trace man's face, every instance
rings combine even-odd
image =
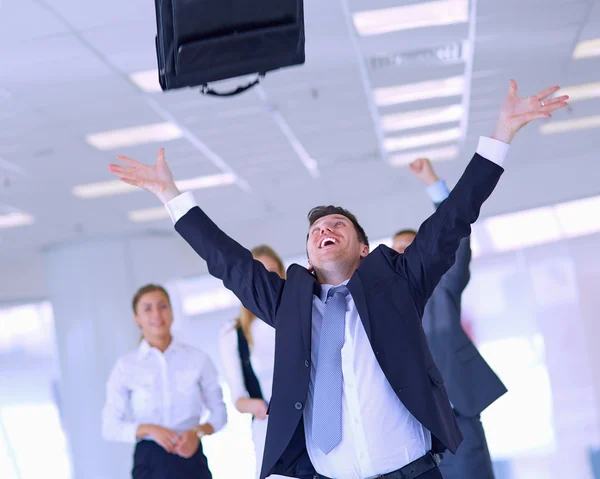
[[[411,244],[415,237],[415,235],[411,233],[405,233],[398,235],[394,238],[392,248],[399,253],[403,254],[406,248]]]
[[[361,259],[367,256],[369,250],[368,246],[358,240],[357,232],[352,222],[343,215],[333,214],[318,219],[309,229],[307,244],[308,259],[311,267],[317,269],[331,269],[337,263],[346,265],[355,261],[358,265]]]

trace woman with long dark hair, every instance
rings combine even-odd
[[[252,436],[255,450],[257,478],[261,467],[267,428],[267,410],[271,395],[275,347],[275,329],[258,319],[246,308],[242,307],[238,318],[224,327],[220,336],[219,347],[224,374],[231,391],[232,401],[238,411],[251,414],[253,418],[252,427]],[[285,268],[282,260],[270,246],[260,245],[251,250],[253,257],[262,263],[270,271],[284,278]]]

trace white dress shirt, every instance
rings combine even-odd
[[[273,373],[275,352],[275,329],[262,321],[255,319],[251,324],[250,328],[253,341],[253,346],[249,345],[251,365],[260,385],[263,398],[269,403],[272,392]],[[234,321],[230,321],[222,328],[219,340],[219,351],[224,375],[231,392],[231,397],[234,405],[238,399],[250,397],[244,385],[243,375],[238,348],[237,333]]]
[[[364,479],[396,470],[423,455],[431,448],[431,435],[403,405],[389,384],[376,359],[351,295],[347,296],[345,343],[342,349],[343,389],[342,408],[342,441],[326,456],[312,441],[312,400],[314,385],[317,347],[327,291],[332,285],[322,285],[320,296],[313,295],[311,354],[311,371],[309,389],[304,415],[307,449],[314,467],[320,474],[341,479]],[[491,138],[480,137],[477,153],[502,167],[509,145]],[[170,201],[166,206],[174,224],[193,207],[197,205],[191,193],[185,193]]]
[[[275,329],[258,319],[254,319],[251,324],[250,329],[254,344],[250,347],[250,361],[254,372],[258,380],[264,400],[270,402],[272,391],[275,350]],[[234,406],[238,399],[249,397],[244,382],[238,347],[237,332],[234,321],[229,321],[222,330],[219,339],[219,350],[224,374],[231,391],[231,397]],[[260,471],[264,450],[268,422],[268,418],[263,420],[255,418],[252,422],[252,437],[255,450],[257,478]]]
[[[304,418],[308,454],[317,472],[326,476],[342,479],[361,479],[391,472],[424,455],[431,447],[431,435],[403,405],[390,385],[377,361],[351,295],[346,296],[345,342],[342,351],[343,390],[342,397],[342,440],[328,455],[324,454],[312,441],[312,405],[320,333],[327,294],[332,285],[321,285],[321,295],[313,295],[311,351],[311,374]]]
[[[142,340],[138,348],[118,359],[108,379],[106,390],[106,403],[103,411],[102,424],[103,437],[108,440],[135,442],[137,429],[140,424],[148,424],[159,425],[173,430],[179,434],[195,427],[202,422],[209,422],[217,432],[226,424],[227,416],[216,369],[209,357],[201,351],[174,339],[164,353]]]

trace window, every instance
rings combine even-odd
[[[57,390],[58,373],[57,354],[51,306],[47,301],[0,309],[0,375],[2,379],[2,393],[0,397],[0,477],[4,479],[37,479],[48,476],[48,471],[52,471],[50,476],[57,479],[70,479],[72,475],[67,443],[60,421]]]

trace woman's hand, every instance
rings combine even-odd
[[[241,398],[236,401],[236,409],[243,413],[249,413],[253,415],[255,419],[264,420],[267,418],[267,411],[268,407],[265,401],[261,399],[249,398]]]
[[[195,429],[191,429],[182,433],[180,437],[176,447],[173,452],[178,455],[185,458],[189,458],[193,456],[199,448],[200,440]]]
[[[139,439],[149,436],[158,444],[169,453],[174,452],[180,441],[179,436],[172,430],[156,425],[149,424],[147,425],[139,425],[135,436]]]

